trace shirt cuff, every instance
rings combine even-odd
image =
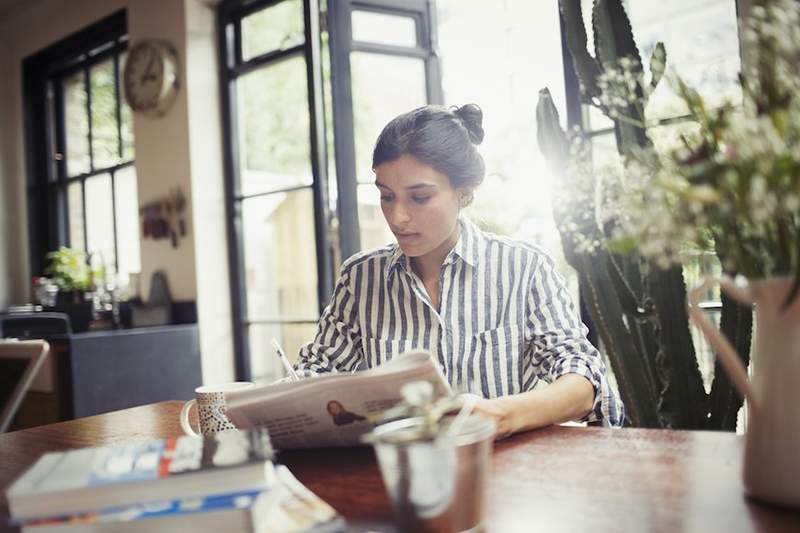
[[[579,420],[587,422],[602,422],[603,426],[621,427],[625,419],[624,406],[610,386],[603,371],[594,368],[581,358],[565,358],[551,372],[552,382],[565,374],[578,374],[589,380],[594,389],[594,401],[591,411]]]

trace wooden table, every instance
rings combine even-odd
[[[754,502],[743,496],[740,474],[743,439],[728,433],[570,427],[553,427],[515,436],[495,444],[490,484],[487,529],[492,532],[540,531],[643,532],[647,531],[728,532],[764,531],[800,533],[800,513],[785,511]],[[0,435],[0,516],[7,517],[4,489],[43,452],[182,434],[177,420],[182,402],[170,401]],[[361,530],[368,523],[377,531],[392,531],[390,506],[370,448],[282,452],[279,457],[304,484],[331,504]]]

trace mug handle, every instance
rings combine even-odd
[[[690,291],[688,297],[688,312],[690,317],[704,334],[714,349],[717,357],[725,369],[738,392],[753,404],[754,396],[748,381],[747,370],[730,342],[717,328],[706,315],[699,305],[703,294],[714,285],[718,283],[722,291],[742,304],[754,304],[754,297],[749,287],[740,285],[726,275],[718,279],[708,277],[698,286]]]
[[[192,406],[196,404],[196,399],[193,399],[186,402],[183,406],[179,418],[181,427],[186,434],[191,436],[200,437],[201,435],[194,430],[191,425],[189,419],[189,413]]]

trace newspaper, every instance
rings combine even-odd
[[[326,374],[298,381],[269,385],[231,393],[227,400],[227,416],[239,429],[266,425],[275,448],[282,449],[350,446],[360,444],[359,437],[373,428],[370,418],[400,402],[400,388],[408,382],[423,380],[432,383],[436,398],[453,394],[438,365],[428,351],[416,351],[403,354],[381,365],[362,372]]]

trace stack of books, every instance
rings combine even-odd
[[[7,489],[6,495],[12,520],[23,532],[40,533],[167,531],[181,530],[206,532],[304,532],[325,533],[345,530],[345,522],[337,512],[298,481],[285,466],[272,464],[273,451],[267,431],[263,429],[220,433],[200,439],[188,436],[160,440],[45,454]]]

